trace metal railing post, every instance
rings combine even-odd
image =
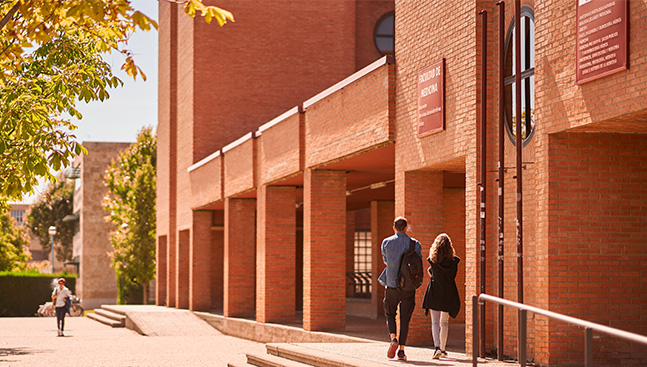
[[[519,337],[518,344],[519,351],[518,355],[519,361],[521,367],[526,367],[526,356],[527,352],[526,350],[527,342],[526,344],[527,332],[527,311],[524,309],[519,309]]]
[[[479,299],[478,301],[478,296],[472,296],[472,327],[473,331],[472,336],[472,365],[475,367],[477,366],[478,362],[477,352],[479,343],[478,342],[478,306]]]
[[[593,365],[593,346],[592,348],[593,330],[589,327],[585,328],[585,367],[592,367]]]

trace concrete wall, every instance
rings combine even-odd
[[[109,255],[112,249],[109,239],[109,232],[113,229],[113,225],[105,220],[106,213],[100,203],[108,191],[104,182],[105,171],[111,162],[117,157],[120,152],[128,148],[132,144],[124,143],[83,142],[83,144],[89,152],[77,158],[81,168],[80,188],[76,189],[83,194],[75,195],[74,212],[79,214],[79,233],[75,238],[75,242],[80,241],[81,250],[79,254],[79,275],[77,286],[77,294],[82,300],[82,306],[86,309],[96,308],[103,304],[114,304],[117,300],[117,289],[115,272],[110,266],[111,261]]]

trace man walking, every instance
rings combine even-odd
[[[385,291],[384,308],[391,341],[387,354],[387,358],[391,359],[395,357],[397,349],[398,360],[407,360],[404,350],[408,332],[409,324],[415,305],[415,290],[408,291],[398,288],[397,281],[402,256],[409,251],[411,239],[415,244],[415,250],[421,257],[421,244],[416,240],[411,238],[405,233],[408,226],[407,220],[403,217],[395,218],[393,227],[395,234],[384,239],[381,246],[381,250],[386,267],[377,280],[386,287]],[[400,305],[400,335],[396,337],[396,314],[398,305]]]

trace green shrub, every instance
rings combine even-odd
[[[76,279],[78,275],[70,274],[43,274],[35,272],[0,272],[0,315],[2,317],[26,317],[35,316],[37,310],[40,305],[51,300],[51,294],[58,278],[63,277],[66,279],[66,286],[75,294]]]

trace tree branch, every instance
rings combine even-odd
[[[17,11],[19,8],[20,2],[17,2],[2,19],[1,21],[0,19],[0,31],[8,23]]]

